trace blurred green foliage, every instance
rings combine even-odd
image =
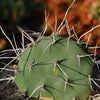
[[[12,21],[19,22],[21,18],[24,13],[25,9],[24,2],[23,0],[0,0],[0,17],[1,15],[0,20],[0,24],[4,21],[8,21],[6,20]]]
[[[94,17],[99,18],[100,16],[100,7],[99,5],[96,9],[96,16]]]
[[[7,30],[5,31],[9,31],[7,32],[8,34],[10,29],[13,33],[14,27],[16,25],[22,25],[20,24],[26,25],[24,24],[32,22],[31,23],[33,22],[31,21],[35,22],[33,21],[37,19],[34,18],[38,18],[35,16],[39,15],[38,17],[42,17],[38,14],[40,13],[36,14],[36,11],[37,13],[40,9],[42,11],[43,8],[44,10],[44,3],[40,0],[0,0],[0,26],[5,27],[3,28]],[[0,31],[0,36],[1,38],[1,34],[2,34]]]

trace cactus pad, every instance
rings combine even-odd
[[[15,81],[21,92],[26,92],[27,97],[40,98],[43,100],[76,100],[76,98],[79,100],[87,100],[88,96],[90,95],[91,91],[89,84],[89,80],[88,76],[92,74],[93,72],[93,68],[94,64],[90,58],[88,57],[81,57],[82,55],[86,55],[85,49],[79,44],[75,43],[77,42],[73,40],[72,39],[63,37],[56,35],[49,35],[51,36],[44,37],[40,37],[36,40],[36,44],[34,45],[30,45],[22,54],[19,61],[18,66],[18,71],[15,78]]]

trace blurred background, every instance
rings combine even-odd
[[[57,28],[64,17],[66,10],[72,2],[74,0],[0,0],[0,24],[9,38],[12,39],[12,34],[14,34],[18,44],[20,44],[21,40],[21,35],[16,26],[19,26],[26,30],[40,31],[44,28],[45,22],[45,8],[47,12],[47,15],[49,12],[49,16],[47,21],[50,25],[47,30],[46,33],[46,34],[50,34],[52,31],[50,27],[50,26],[55,27],[55,13],[56,11],[57,19]],[[93,27],[99,24],[100,24],[100,0],[76,0],[75,4],[72,7],[68,13],[67,18],[68,19],[70,19],[69,23],[69,27],[70,29],[74,26],[75,31],[77,34],[79,36]],[[81,39],[86,43],[88,42],[91,46],[96,46],[96,45],[100,47],[100,28],[98,28],[86,35]],[[0,50],[2,50],[6,48],[10,48],[10,44],[9,44],[4,36],[0,30]],[[88,51],[92,53],[97,52],[95,53],[100,54],[100,49],[94,50],[96,49],[89,49]],[[60,34],[66,36],[65,34],[67,30],[64,28],[61,32]],[[90,38],[89,42],[88,39],[88,38]]]

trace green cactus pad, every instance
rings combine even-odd
[[[26,92],[26,95],[30,97],[37,98],[37,97],[44,98],[41,100],[74,100],[74,98],[78,98],[78,100],[87,100],[88,96],[90,95],[91,91],[89,84],[89,80],[88,76],[92,74],[94,64],[89,57],[80,57],[78,56],[86,55],[85,49],[83,49],[83,47],[75,42],[74,40],[63,37],[56,35],[51,35],[49,36],[40,38],[42,37],[40,37],[38,38],[35,45],[31,46],[25,50],[21,56],[21,57],[18,64],[18,71],[15,78],[15,81],[21,92]]]

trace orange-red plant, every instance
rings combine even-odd
[[[89,7],[90,7],[91,4],[93,4],[93,0],[92,2],[89,0],[77,0],[73,6],[71,8],[68,13],[66,18],[68,21],[69,29],[72,29],[74,25],[74,31],[78,34],[76,35],[80,36],[85,32],[87,31],[94,26],[95,25],[93,24],[98,25],[94,23],[96,21],[92,18],[94,17],[90,14],[92,13]],[[63,19],[66,12],[66,10],[69,6],[73,0],[72,0],[69,2],[68,2],[69,0],[46,0],[47,8],[49,12],[49,16],[47,20],[48,25],[47,32],[47,33],[51,33],[51,31],[54,31],[52,29],[56,30],[55,29],[55,24],[57,29],[58,28],[60,24]],[[99,39],[97,37],[99,36],[100,37],[100,33],[97,29],[92,32],[86,35],[82,38],[86,44],[88,42],[90,44],[94,46],[96,45],[100,45],[100,43],[98,42],[100,38]],[[59,34],[61,35],[68,36],[66,35],[67,33],[66,27],[63,27],[63,29],[61,29]],[[55,16],[58,16],[56,17],[57,19],[57,25],[56,23]],[[73,34],[73,33],[74,32],[70,33]],[[89,51],[91,51],[90,49]]]

